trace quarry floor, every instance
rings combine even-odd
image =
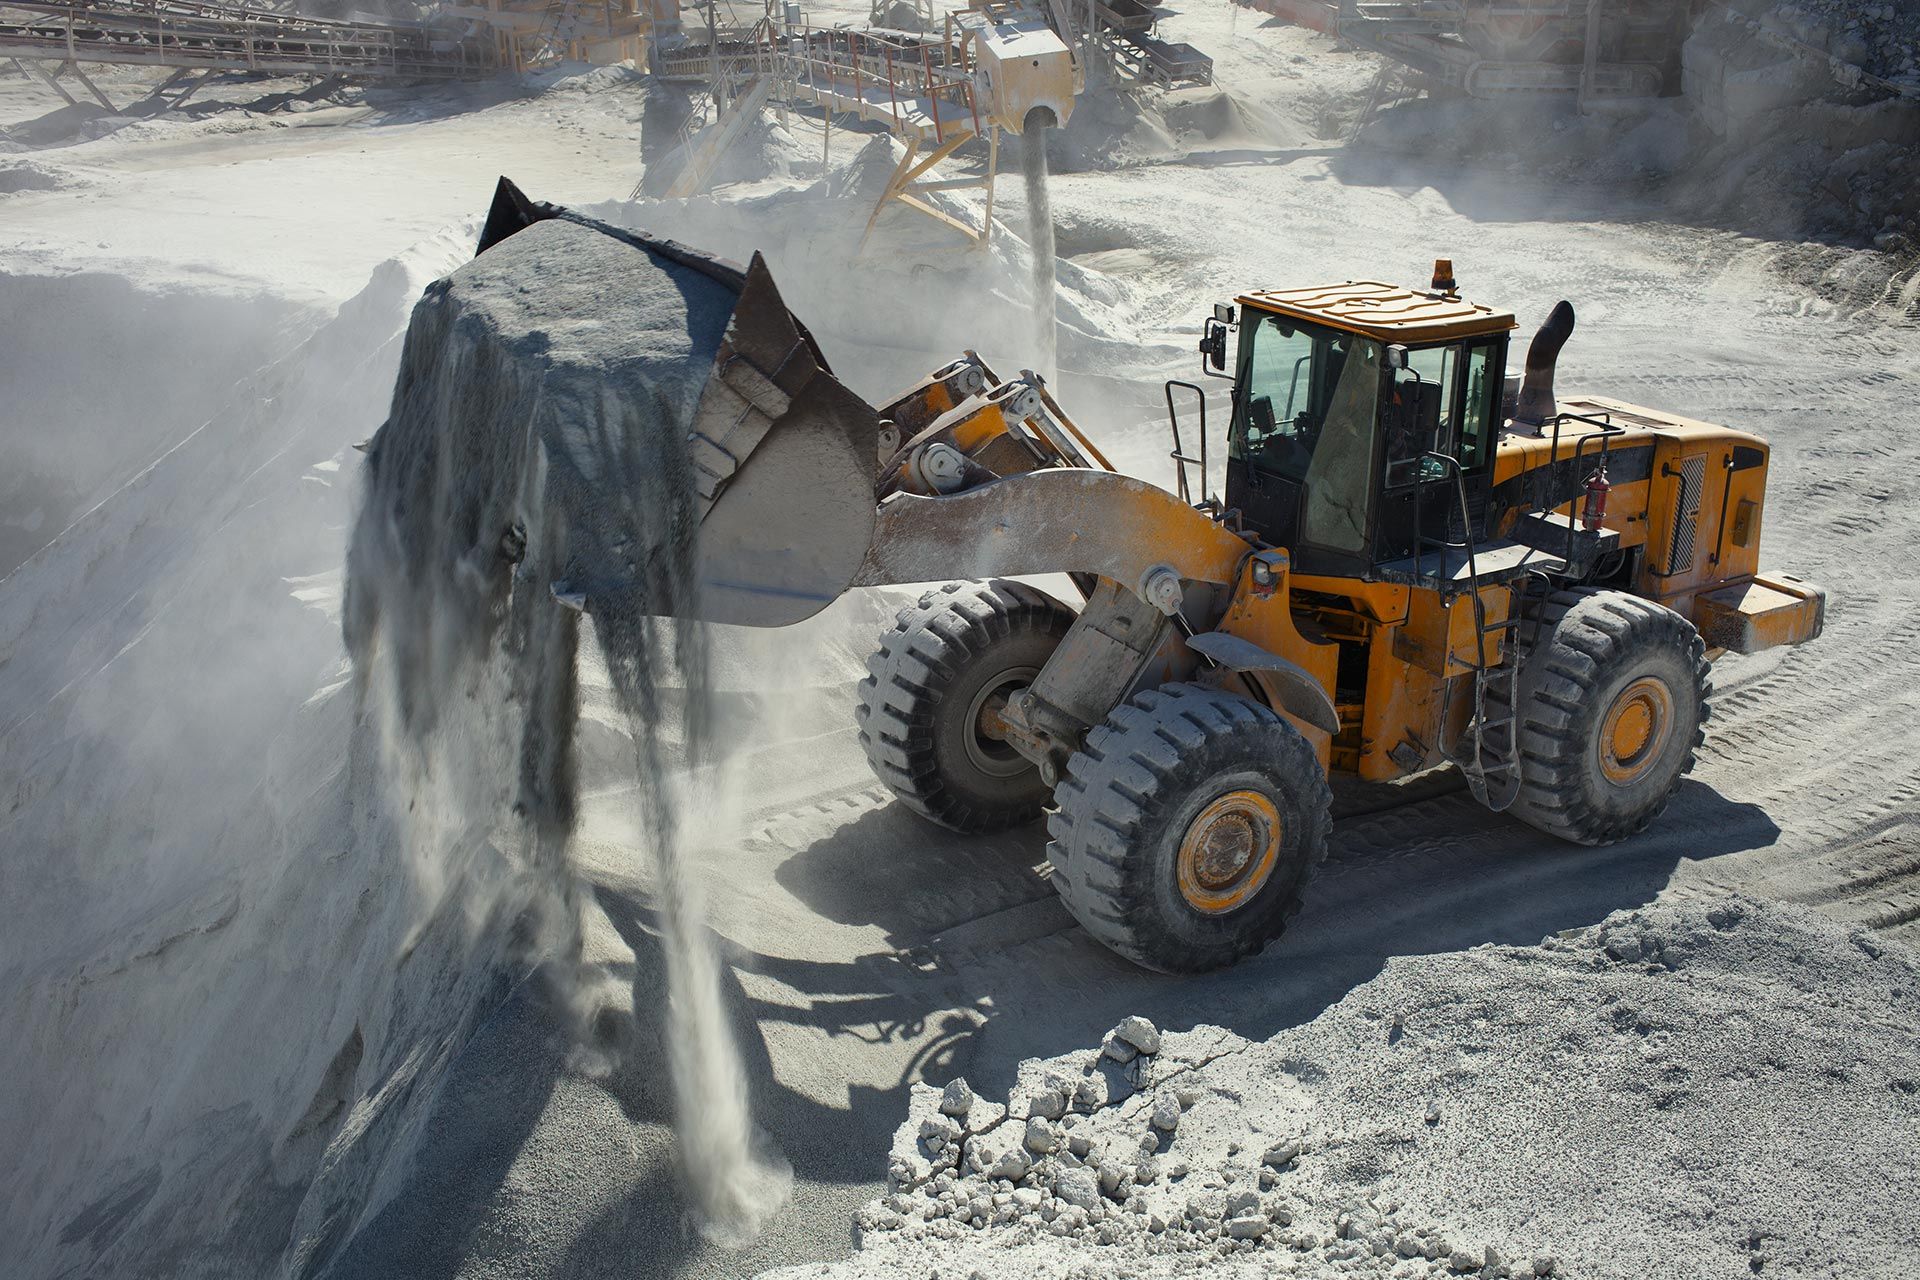
[[[1060,397],[1132,469],[1165,482],[1161,379],[1194,376],[1193,332],[1212,304],[1246,288],[1350,278],[1420,281],[1434,256],[1452,257],[1467,295],[1513,309],[1527,331],[1562,297],[1579,308],[1560,383],[1759,432],[1773,443],[1765,560],[1830,589],[1827,635],[1803,649],[1717,663],[1715,714],[1701,763],[1656,831],[1609,849],[1573,849],[1478,808],[1450,778],[1337,793],[1334,848],[1293,930],[1269,952],[1225,974],[1179,980],[1136,971],[1082,935],[1041,877],[1042,830],[964,839],[917,821],[872,781],[854,736],[851,685],[900,596],[851,597],[795,632],[722,638],[722,716],[737,748],[700,852],[759,1119],[795,1172],[793,1199],[756,1245],[721,1251],[685,1231],[674,1186],[649,889],[603,674],[586,671],[583,743],[595,787],[574,852],[590,891],[585,961],[614,1020],[593,1065],[568,1038],[575,1017],[535,975],[496,994],[435,1102],[416,1155],[321,1275],[737,1275],[846,1255],[852,1214],[879,1193],[910,1083],[960,1075],[1003,1097],[1023,1060],[1086,1047],[1127,1013],[1180,1029],[1211,1022],[1254,1042],[1311,1021],[1397,958],[1536,941],[1651,902],[1728,892],[1801,904],[1907,944],[1919,938],[1920,578],[1908,549],[1920,475],[1920,328],[1820,280],[1849,273],[1856,250],[1778,242],[1663,212],[1658,193],[1344,144],[1373,67],[1304,32],[1192,2],[1175,32],[1216,56],[1221,86],[1258,108],[1110,171],[1076,165],[1053,180],[1064,293]],[[0,155],[43,176],[0,196],[0,447],[22,450],[50,486],[71,450],[88,466],[46,521],[114,502],[364,285],[384,260],[407,255],[429,277],[456,264],[501,172],[539,198],[580,205],[737,258],[759,249],[845,380],[873,398],[972,345],[1003,369],[1022,365],[1020,193],[1002,185],[1007,232],[987,261],[912,257],[922,231],[900,224],[855,257],[864,204],[799,201],[804,172],[687,201],[621,206],[639,173],[637,85],[590,72],[531,90],[371,94],[350,103],[150,121]],[[86,940],[129,930],[161,893],[119,909],[72,906],[75,891],[110,894],[110,877],[67,874],[45,806],[139,805],[138,784],[49,764],[48,716],[136,646],[53,643],[94,627],[101,589],[134,603],[179,569],[114,572],[114,559],[163,532],[175,567],[234,516],[224,510],[91,548],[83,565],[25,525],[16,543],[31,569],[0,580],[15,688],[0,700],[15,844],[7,981],[61,970]],[[299,599],[297,652],[316,661],[274,687],[321,696],[339,676],[326,660],[353,443],[379,425],[377,385],[275,458],[299,486],[335,486],[239,589]],[[81,1192],[55,1213],[10,1186],[7,1222],[25,1276],[74,1265]],[[0,123],[40,122],[57,104],[36,85],[0,78]],[[80,1061],[46,1096],[127,1074]],[[152,981],[171,981],[201,943],[190,926]],[[1166,116],[1214,97],[1189,90],[1142,109]],[[795,123],[791,156],[812,155],[818,126]],[[399,303],[366,324],[404,323]]]

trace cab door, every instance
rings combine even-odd
[[[1413,557],[1421,539],[1461,542],[1469,526],[1462,521],[1459,477],[1465,481],[1468,520],[1476,537],[1482,537],[1487,475],[1498,425],[1495,415],[1500,381],[1504,372],[1504,338],[1455,343],[1409,351],[1406,369],[1395,371],[1383,395],[1382,502],[1374,543],[1376,565]],[[1417,430],[1419,400],[1438,400],[1438,426],[1430,433]]]

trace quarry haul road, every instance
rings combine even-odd
[[[1044,831],[1038,826],[978,839],[945,832],[911,814],[867,775],[851,728],[811,735],[797,754],[775,746],[753,755],[753,776],[806,781],[803,795],[763,805],[731,840],[703,855],[716,892],[715,928],[730,941],[739,982],[738,1025],[753,1066],[756,1114],[796,1166],[796,1200],[772,1231],[798,1231],[833,1250],[840,1212],[878,1194],[881,1163],[855,1154],[882,1149],[903,1111],[906,1083],[965,1075],[986,1095],[1004,1094],[1020,1061],[1086,1045],[1129,1012],[1175,1026],[1217,1022],[1255,1041],[1312,1018],[1401,955],[1530,942],[1669,895],[1739,891],[1812,905],[1837,919],[1920,939],[1920,862],[1913,835],[1920,776],[1905,745],[1911,666],[1901,658],[1912,628],[1886,622],[1905,607],[1893,596],[1848,595],[1821,643],[1782,657],[1722,660],[1717,711],[1699,767],[1655,830],[1619,846],[1597,849],[1567,846],[1477,806],[1447,771],[1393,787],[1340,787],[1332,848],[1288,934],[1266,953],[1227,973],[1182,979],[1142,972],[1113,956],[1077,928],[1044,880]],[[672,1266],[694,1274],[748,1274],[775,1256],[761,1244],[741,1255],[698,1254]],[[603,902],[646,890],[616,874],[603,880]]]

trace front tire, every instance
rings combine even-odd
[[[1510,811],[1535,828],[1579,844],[1601,846],[1643,831],[1666,807],[1684,775],[1691,771],[1709,713],[1710,673],[1701,636],[1688,620],[1664,606],[1618,590],[1559,590],[1546,600],[1531,625],[1533,639],[1518,677],[1521,788]]]
[[[1274,711],[1243,697],[1187,683],[1142,692],[1112,713],[1069,761],[1049,823],[1054,880],[1070,910],[1093,937],[1138,965],[1168,973],[1202,972],[1226,966],[1267,946],[1298,910],[1311,870],[1324,858],[1330,825],[1331,790],[1313,747]]]
[[[868,663],[869,675],[859,685],[859,739],[876,776],[910,807],[930,820],[958,831],[976,833],[998,830],[1038,820],[1051,795],[1037,768],[994,730],[1008,693],[1031,684],[1073,622],[1073,612],[1048,595],[1017,581],[947,583],[898,613],[896,623]]]

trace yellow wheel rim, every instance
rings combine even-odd
[[[1268,797],[1252,789],[1239,789],[1225,793],[1211,802],[1193,819],[1183,837],[1177,859],[1178,888],[1186,902],[1197,911],[1210,915],[1228,914],[1252,900],[1266,883],[1277,860],[1284,828],[1277,807]]]
[[[1602,721],[1598,744],[1601,770],[1608,780],[1618,785],[1630,785],[1646,775],[1661,756],[1672,731],[1674,700],[1665,682],[1648,675],[1630,683],[1616,697]]]

